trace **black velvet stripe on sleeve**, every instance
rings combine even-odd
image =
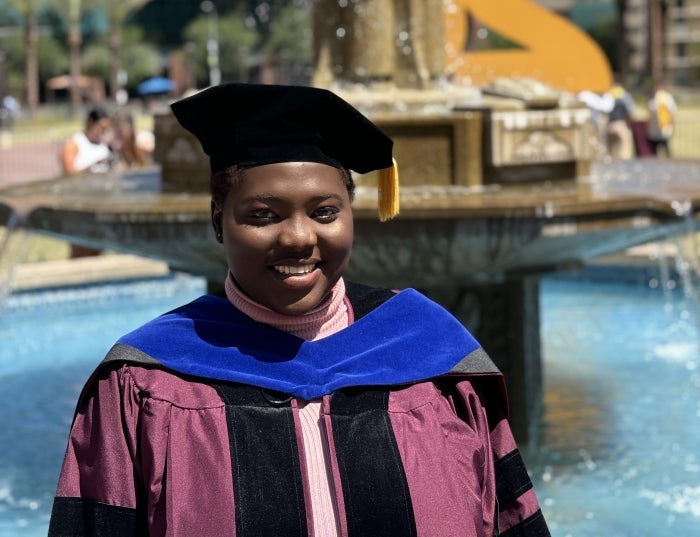
[[[498,534],[498,537],[551,537],[549,530],[541,510],[538,510],[529,517],[519,522],[519,523],[505,531]]]
[[[48,533],[48,537],[80,537],[84,536],[99,537],[119,537],[129,535],[148,535],[148,531],[145,525],[145,518],[138,517],[135,509],[99,503],[88,499],[61,497],[56,497],[54,501]],[[139,528],[138,519],[143,523]]]
[[[497,495],[498,503],[501,509],[506,509],[509,504],[525,492],[533,487],[532,483],[526,469],[519,450],[515,449],[495,462],[496,491]]]
[[[404,537],[415,536],[417,531],[407,480],[387,411],[388,391],[383,389],[372,390],[364,389],[348,389],[332,394],[331,407],[333,435],[343,490],[349,537]]]
[[[232,463],[236,527],[236,537],[274,536],[279,537],[307,537],[307,525],[301,469],[290,397],[252,387],[223,383],[213,385],[225,403]]]

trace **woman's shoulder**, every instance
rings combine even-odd
[[[201,410],[211,408],[220,408],[223,404],[215,389],[204,380],[179,373],[157,365],[136,361],[130,361],[126,356],[119,360],[104,361],[97,369],[90,380],[86,385],[85,395],[98,394],[102,397],[113,391],[125,394],[131,393],[134,400],[147,401],[153,401],[163,405],[177,407],[183,409]]]

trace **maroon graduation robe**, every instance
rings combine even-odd
[[[57,490],[48,535],[229,536],[312,537],[314,529],[296,397],[308,386],[283,392],[275,388],[287,386],[293,372],[273,381],[241,382],[210,374],[220,363],[221,340],[207,336],[210,324],[197,322],[202,316],[218,320],[230,309],[241,324],[239,361],[249,358],[249,344],[260,341],[256,326],[226,301],[210,297],[195,306],[185,306],[174,314],[163,338],[188,352],[201,351],[200,342],[190,348],[190,338],[206,340],[216,366],[194,377],[187,367],[144,351],[168,345],[151,341],[164,325],[144,334],[118,342],[87,384],[78,405]],[[335,372],[319,387],[329,450],[332,481],[343,537],[386,536],[549,536],[546,525],[507,420],[503,379],[478,344],[454,337],[468,352],[440,374],[430,365],[406,377],[401,364],[437,361],[444,370],[440,348],[446,336],[439,332],[459,330],[433,302],[408,294],[397,300],[370,288],[348,286],[355,321],[386,324],[383,353],[398,351],[391,338],[403,339],[390,319],[404,314],[435,317],[439,322],[428,332],[436,338],[424,346],[412,340],[397,361],[377,364],[378,357],[360,355],[355,364]],[[305,354],[303,344],[295,357],[276,358],[271,347],[262,352],[264,369],[291,366]],[[360,380],[366,369],[373,370],[374,385]],[[343,339],[337,347],[321,347],[336,352],[353,343]]]

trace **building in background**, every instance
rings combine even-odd
[[[605,16],[622,11],[623,15],[620,25],[623,38],[617,52],[623,57],[620,70],[623,78],[633,85],[650,85],[653,80],[664,80],[669,84],[679,86],[696,86],[700,80],[700,0],[538,0],[539,4],[570,19],[587,30],[589,25],[595,22],[595,16]]]
[[[624,21],[624,28],[628,50],[628,61],[629,75],[635,77],[638,83],[649,83],[665,80],[669,84],[681,86],[695,86],[700,80],[700,0],[626,0],[626,11]]]
[[[669,82],[680,85],[696,85],[700,80],[700,0],[676,0],[667,7],[666,14],[667,25],[665,35],[664,46],[665,66],[668,74]]]

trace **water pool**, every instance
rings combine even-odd
[[[554,537],[656,537],[697,534],[700,521],[700,367],[698,360],[698,309],[678,291],[670,293],[651,288],[644,282],[598,281],[556,276],[543,279],[541,291],[545,402],[540,448],[525,454]],[[0,407],[4,409],[0,441],[0,537],[45,535],[55,486],[75,401],[85,378],[118,336],[157,314],[203,293],[205,285],[200,279],[180,276],[166,279],[18,295],[6,301],[0,316]]]
[[[200,295],[205,291],[206,285],[202,279],[179,275],[174,277],[115,284],[61,289],[12,295],[0,306],[0,407],[3,413],[3,423],[0,429],[0,537],[37,537],[46,535],[53,496],[67,438],[67,433],[78,394],[86,378],[117,337],[153,317]]]
[[[545,407],[542,426],[542,447],[535,453],[528,453],[529,465],[554,537],[658,537],[700,534],[700,372],[698,323],[700,319],[696,301],[684,298],[678,289],[669,294],[643,284],[572,280],[553,277],[544,279],[541,291]]]

